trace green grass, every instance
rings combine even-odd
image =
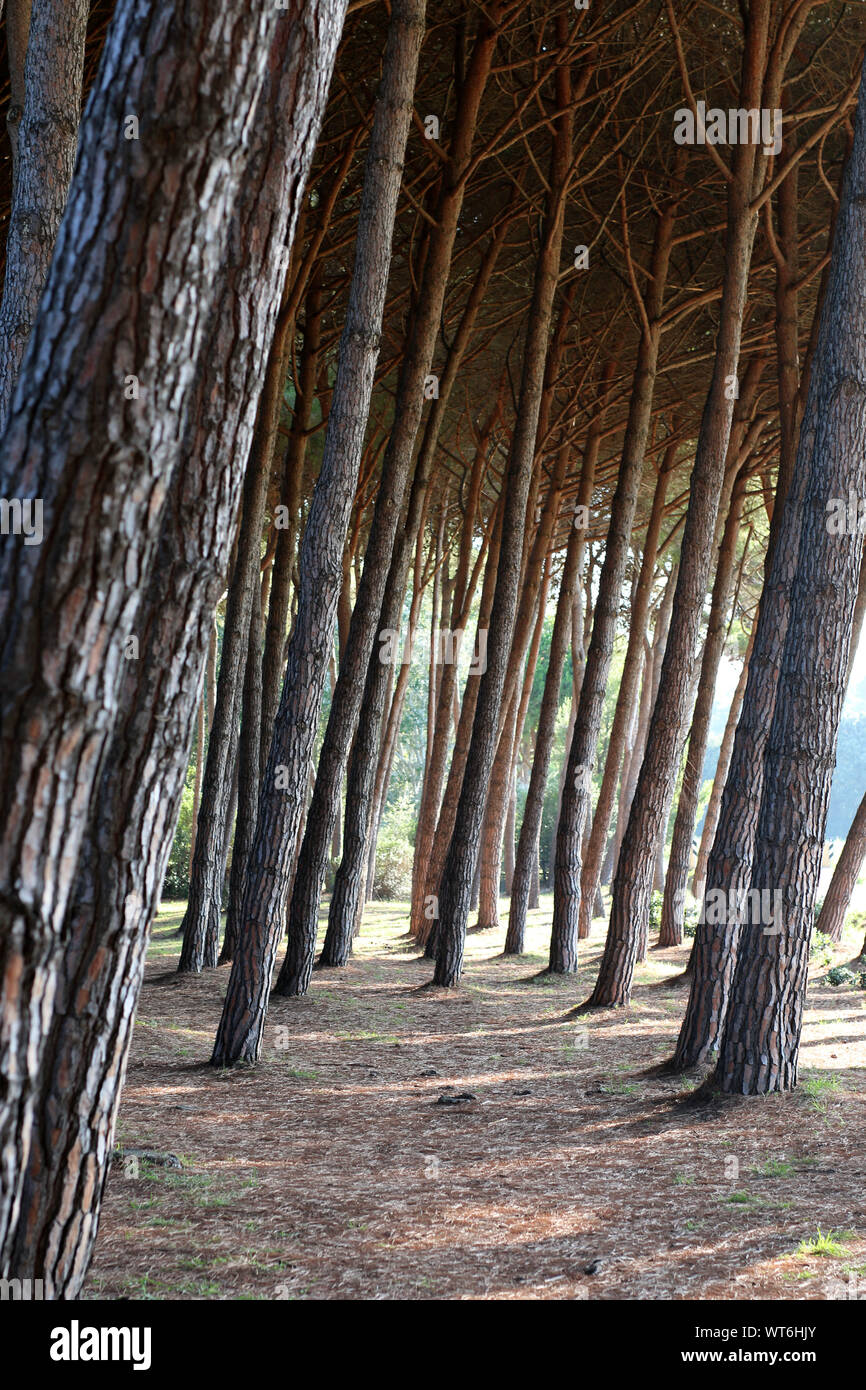
[[[841,1258],[847,1253],[846,1241],[852,1238],[853,1232],[839,1232],[831,1230],[825,1233],[819,1227],[816,1236],[801,1241],[795,1253],[800,1258],[822,1257]]]

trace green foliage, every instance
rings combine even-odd
[[[404,786],[396,801],[389,800],[377,842],[376,863],[373,891],[376,898],[387,900],[408,899],[411,895],[413,854],[413,844],[416,810],[414,797],[409,787]]]
[[[844,1242],[851,1237],[851,1233],[831,1230],[825,1233],[818,1227],[816,1236],[801,1241],[795,1253],[800,1257],[807,1258],[818,1256],[836,1258],[844,1256],[847,1251],[847,1247]]]
[[[168,899],[186,899],[189,891],[189,871],[190,849],[193,819],[193,787],[191,779],[194,775],[194,765],[191,761],[187,776],[187,783],[183,791],[178,822],[163,886],[163,896]]]
[[[828,983],[833,986],[852,985],[856,983],[857,977],[847,966],[835,966],[829,970],[826,978]]]
[[[818,968],[832,965],[833,957],[833,944],[830,938],[824,933],[815,931],[810,946],[810,959]]]

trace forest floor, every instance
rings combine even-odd
[[[799,1088],[789,1095],[696,1104],[688,1098],[697,1081],[646,1073],[671,1054],[685,1002],[684,989],[670,983],[685,963],[688,946],[651,954],[638,971],[630,1009],[568,1016],[590,991],[603,941],[601,921],[583,947],[580,973],[566,979],[542,976],[552,901],[530,915],[529,955],[502,958],[503,931],[469,935],[464,984],[451,994],[422,991],[432,967],[407,948],[405,903],[371,904],[353,961],[345,970],[316,973],[307,999],[271,1001],[264,1058],[257,1068],[218,1072],[207,1066],[229,966],[195,977],[176,975],[178,904],[164,904],[155,926],[120,1115],[117,1143],[179,1156],[181,1169],[127,1159],[112,1166],[87,1298],[826,1299],[866,1295],[866,991],[826,983],[827,958],[815,962],[807,1003]],[[836,964],[852,959],[862,939],[862,924],[835,952]]]

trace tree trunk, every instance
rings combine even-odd
[[[718,558],[694,715],[692,721],[684,773],[676,813],[666,877],[658,946],[662,948],[680,944],[682,940],[686,882],[717,678],[724,647],[729,606],[735,570],[737,545],[746,487],[747,476],[742,468],[736,480]]]
[[[822,905],[816,924],[816,931],[823,933],[835,942],[841,941],[844,922],[854,888],[866,857],[866,796],[864,796],[854,817]]]
[[[866,434],[866,321],[862,293],[866,270],[866,80],[862,79],[854,142],[845,178],[818,342],[801,432],[796,469],[808,477],[800,541],[772,725],[766,746],[762,791],[751,878],[751,908],[758,892],[773,897],[772,913],[752,911],[739,928],[740,943],[713,1084],[726,1093],[757,1094],[788,1090],[795,1086],[812,927],[863,544],[861,534],[837,534],[831,523],[829,500],[863,495],[866,484],[863,443]]]
[[[5,273],[0,321],[0,434],[5,426],[12,394],[50,264],[74,166],[81,109],[85,41],[90,4],[85,0],[67,0],[59,6],[52,0],[36,0],[19,3],[11,8],[7,24],[7,40],[16,35],[15,10],[25,42],[23,107],[17,106],[18,94],[13,90],[7,122],[14,156],[13,196],[5,247]],[[17,66],[11,42],[10,71],[14,76]]]
[[[275,336],[262,393],[253,447],[244,485],[242,513],[234,570],[227,597],[214,720],[209,740],[194,858],[178,971],[195,973],[217,966],[226,855],[231,832],[232,779],[235,773],[246,661],[250,643],[250,627],[254,591],[260,587],[261,540],[272,461],[285,382],[288,324],[284,319]]]
[[[460,96],[454,135],[428,247],[397,388],[392,429],[384,457],[375,510],[337,690],[330,712],[292,893],[286,954],[275,989],[285,997],[305,994],[313,968],[320,896],[328,844],[335,815],[340,781],[354,733],[383,604],[402,503],[424,401],[424,385],[431,366],[443,308],[447,279],[465,191],[464,175],[469,165],[479,109],[497,40],[495,23],[485,16],[481,23]]]
[[[237,765],[238,787],[225,934],[218,965],[232,961],[237,943],[244,882],[255,829],[261,772],[260,762],[262,690],[261,609],[261,586],[257,583],[253,585],[248,640],[248,649],[244,678],[242,720],[238,744]]]
[[[9,1275],[43,1278],[48,1298],[77,1298],[92,1253],[148,933],[172,842],[215,601],[220,596],[262,374],[279,302],[282,248],[291,241],[325,100],[345,7],[307,5],[282,15],[276,26],[271,71],[283,74],[257,108],[251,143],[243,145],[249,167],[237,199],[230,254],[212,266],[208,286],[217,298],[201,353],[185,428],[177,444],[184,466],[174,470],[157,553],[140,616],[140,658],[125,663],[119,718],[85,830],[63,923],[64,947],[53,1014],[44,1012],[45,1045],[27,1174]],[[221,103],[241,78],[219,68],[229,51],[240,62],[237,43],[247,28],[233,11],[223,15],[234,44],[220,27],[206,43],[208,31],[175,25],[171,49],[166,49],[164,26],[146,29],[164,40],[141,64],[142,77],[164,71],[173,51],[185,79],[173,94],[173,122],[183,111],[192,131],[202,73],[212,74]],[[130,57],[142,49],[136,34],[117,26],[109,33],[109,51]],[[263,67],[269,54],[243,43],[243,63]],[[198,174],[189,173],[190,193],[197,208],[202,194]],[[249,337],[241,341],[235,331],[239,317],[249,324]],[[155,377],[168,372],[172,357],[162,354]],[[172,315],[175,334],[186,324]]]
[[[319,475],[301,548],[298,609],[290,644],[283,690],[261,794],[241,916],[241,937],[232,968],[212,1058],[213,1066],[258,1060],[275,957],[283,923],[302,804],[307,783],[342,578],[342,561],[369,411],[391,256],[391,242],[411,113],[418,56],[424,32],[424,0],[400,0],[393,8],[362,193],[355,261]]]
[[[629,728],[638,703],[640,673],[659,542],[669,478],[676,461],[678,443],[669,443],[657,477],[636,591],[632,599],[629,638],[609,740],[601,786],[592,821],[592,826],[581,876],[579,930],[579,938],[588,937],[600,878],[601,860],[607,841],[614,801]]]
[[[0,749],[0,972],[5,982],[0,1048],[7,1070],[0,1140],[0,1249],[5,1247],[28,1151],[33,1089],[53,1000],[64,922],[97,777],[117,721],[118,694],[159,532],[167,488],[181,456],[181,432],[225,255],[230,217],[248,155],[250,119],[264,75],[277,13],[260,9],[252,20],[236,1],[217,9],[191,0],[186,5],[122,6],[109,29],[102,63],[82,127],[75,177],[0,450],[0,496],[27,490],[42,502],[50,541],[44,545],[4,544],[0,558],[0,662],[4,671]],[[124,118],[138,110],[141,141],[123,140]],[[134,371],[143,388],[137,398],[124,393],[124,375]]]
[[[434,983],[441,987],[456,987],[462,971],[463,954],[488,783],[496,748],[501,706],[516,613],[527,502],[529,495],[553,304],[560,264],[564,222],[564,203],[572,154],[573,111],[570,72],[565,64],[555,70],[557,112],[552,154],[550,188],[529,313],[518,408],[503,486],[505,497],[497,573],[486,652],[486,668],[481,677],[463,783],[438,895],[440,918]],[[557,40],[563,44],[567,36],[567,20],[557,16]]]
[[[650,424],[661,333],[660,318],[671,251],[677,204],[674,196],[657,218],[649,285],[643,307],[645,321],[639,344],[622,455],[611,511],[589,647],[566,772],[556,840],[554,867],[554,909],[548,970],[554,973],[573,973],[577,967],[583,829],[589,812],[591,781],[623,585]]]
[[[755,628],[754,622],[743,660],[742,668],[730,707],[720,749],[713,786],[707,807],[693,881],[693,896],[699,899],[703,898],[707,863],[718,823],[721,800],[730,765],[735,733],[742,706],[754,640]]]
[[[596,985],[589,1002],[594,1007],[623,1006],[629,1001],[635,961],[647,928],[652,888],[653,856],[677,773],[681,731],[687,712],[698,633],[706,591],[733,416],[734,396],[729,383],[737,378],[743,318],[746,306],[750,265],[758,215],[751,201],[767,163],[760,146],[743,144],[735,148],[732,178],[728,185],[728,216],[720,320],[711,383],[701,422],[692,474],[672,620],[645,752],[614,879],[608,935]],[[754,0],[746,27],[741,105],[748,109],[760,106],[768,42],[770,0]]]

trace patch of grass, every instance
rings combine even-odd
[[[827,1105],[830,1097],[840,1089],[841,1081],[837,1074],[830,1073],[823,1075],[814,1074],[804,1079],[802,1083],[802,1089],[808,1100],[811,1108],[818,1113],[826,1113]]]
[[[692,1185],[695,1181],[695,1177],[693,1174],[689,1174],[678,1171],[674,1174],[673,1181],[675,1185]]]
[[[734,1205],[749,1206],[757,1206],[761,1205],[761,1198],[755,1194],[744,1191],[737,1191],[730,1194],[724,1199],[726,1203]]]
[[[852,1238],[853,1232],[839,1232],[831,1230],[825,1233],[819,1227],[816,1236],[800,1242],[795,1253],[798,1258],[822,1257],[837,1258],[843,1257],[847,1251],[846,1241]]]
[[[771,1178],[788,1177],[797,1171],[793,1163],[784,1159],[770,1159],[758,1167],[754,1167],[750,1170],[752,1174],[762,1177]]]

